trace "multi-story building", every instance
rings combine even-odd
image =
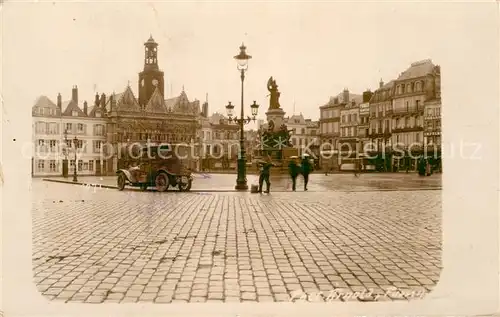
[[[370,146],[368,144],[370,143],[369,134],[369,123],[370,107],[369,102],[373,94],[369,89],[363,93],[363,102],[359,106],[359,122],[357,128],[357,132],[358,144],[357,149],[358,153],[363,153],[368,150],[369,150]]]
[[[424,143],[427,148],[427,151],[432,152],[441,152],[441,99],[440,76],[440,67],[438,66],[434,69],[436,78],[436,94],[425,102],[424,123]]]
[[[381,80],[379,84],[379,88],[375,91],[369,102],[369,107],[370,111],[369,118],[369,135],[371,142],[371,150],[375,152],[383,152],[386,148],[391,146],[391,127],[393,111],[393,93],[394,81],[391,81],[386,84]]]
[[[435,66],[430,59],[412,63],[410,67],[402,73],[394,82],[392,130],[392,143],[394,148],[410,151],[413,156],[417,153],[423,151],[424,139],[424,115],[425,103],[436,99],[436,93],[437,89],[440,85],[439,66]],[[416,158],[408,161],[393,156],[396,169],[409,167],[410,171],[416,168]]]
[[[341,151],[342,157],[349,157],[356,154],[358,151],[358,141],[359,141],[357,136],[358,132],[359,118],[359,104],[352,100],[352,101],[344,105],[340,112],[341,117],[340,126],[340,146],[339,150]]]
[[[190,101],[183,89],[179,96],[164,100],[164,73],[159,69],[158,58],[158,45],[151,36],[145,44],[144,68],[139,74],[139,94],[137,99],[134,95],[130,86],[126,87],[124,92],[117,94],[110,94],[108,100],[104,94],[98,101],[106,111],[107,125],[107,143],[112,145],[112,149],[107,149],[105,156],[109,157],[107,171],[111,174],[128,163],[118,155],[119,149],[130,143],[166,143],[187,149],[179,151],[187,158],[182,160],[186,166],[194,170],[199,164],[192,155],[196,157],[198,153],[189,149],[197,140],[197,132],[201,127],[199,126],[200,104],[198,100]]]
[[[314,121],[310,119],[306,119],[306,133],[307,137],[306,142],[309,150],[315,158],[316,167],[319,167],[320,149],[321,142],[320,135],[320,128],[319,121]]]
[[[60,93],[57,97],[57,104],[45,96],[39,97],[32,109],[34,153],[32,163],[32,176],[53,176],[62,175],[63,159],[67,159],[69,163],[69,173],[73,172],[76,165],[78,175],[100,175],[104,173],[106,164],[101,153],[101,148],[106,140],[106,120],[103,115],[104,111],[100,108],[94,106],[89,108],[87,102],[83,101],[83,108],[79,107],[78,89],[75,85],[72,90],[72,98],[68,101],[63,102]],[[77,159],[75,165],[75,150]],[[74,143],[75,136],[78,141]]]
[[[201,154],[202,158],[202,162],[201,166],[202,170],[226,170],[236,168],[236,164],[239,152],[239,127],[236,123],[229,120],[223,114],[215,113],[203,121],[202,127],[203,135],[202,142],[203,146],[203,150]]]
[[[352,103],[352,101],[359,104],[362,100],[362,96],[360,95],[350,93],[348,89],[343,89],[345,90],[336,96],[331,97],[328,103],[320,107],[320,118],[319,122],[321,134],[320,141],[321,139],[321,144],[320,148],[321,154],[320,164],[323,169],[332,170],[339,170],[338,156],[340,133],[340,126],[341,110],[345,108],[345,106]]]
[[[292,146],[298,150],[299,155],[306,154],[312,155],[314,157],[319,161],[320,132],[319,134],[319,121],[314,121],[310,119],[305,118],[301,112],[300,114],[291,116],[283,119],[287,127],[291,132],[290,143],[291,141]]]

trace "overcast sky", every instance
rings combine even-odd
[[[238,53],[240,44],[244,42],[253,58],[250,62],[245,87],[245,105],[247,110],[254,99],[261,105],[260,117],[263,117],[269,103],[266,86],[268,78],[274,76],[281,92],[281,104],[288,115],[292,114],[295,100],[295,111],[313,119],[319,118],[319,106],[346,87],[352,92],[359,93],[368,88],[376,89],[380,79],[387,81],[394,78],[414,61],[430,58],[438,65],[448,54],[446,38],[459,22],[466,20],[466,14],[479,14],[480,3],[475,8],[466,4],[400,3],[172,3],[89,2],[71,3],[50,2],[36,4],[8,3],[3,11],[3,93],[5,101],[15,102],[18,106],[30,108],[39,95],[48,95],[54,102],[59,91],[65,100],[70,98],[72,85],[79,85],[79,99],[92,103],[96,91],[100,93],[122,92],[129,81],[137,97],[138,72],[143,68],[144,43],[151,34],[159,44],[159,67],[165,72],[166,94],[178,95],[184,86],[189,98],[203,100],[208,92],[209,112],[224,112],[228,100],[233,101],[239,114],[240,96],[240,81],[233,56]]]

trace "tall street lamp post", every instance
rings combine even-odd
[[[73,182],[78,182],[77,175],[77,165],[78,167],[77,160],[77,145],[79,140],[78,140],[76,136],[75,137],[73,140],[74,146],[74,169],[73,178]]]
[[[64,146],[63,152],[64,156],[62,168],[63,177],[66,178],[68,178],[68,141],[67,137],[68,133],[66,128],[64,131],[65,148]]]
[[[238,190],[247,190],[248,188],[246,176],[246,161],[245,150],[244,125],[256,120],[255,119],[259,107],[254,100],[254,102],[251,106],[253,119],[249,117],[245,118],[244,111],[244,86],[245,72],[248,68],[248,61],[252,57],[246,53],[246,48],[243,43],[240,47],[240,53],[233,58],[237,61],[237,68],[240,72],[241,84],[241,112],[240,117],[233,117],[234,106],[230,102],[226,107],[230,121],[238,123],[240,126],[240,151],[237,164],[237,177],[235,189]]]

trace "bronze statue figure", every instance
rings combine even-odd
[[[268,81],[267,86],[268,90],[270,93],[270,104],[269,109],[279,109],[280,107],[279,101],[280,93],[278,90],[278,86],[272,76],[271,76]]]

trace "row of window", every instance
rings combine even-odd
[[[342,127],[340,133],[341,131],[341,137],[357,137],[358,134],[357,127]]]
[[[62,165],[62,161],[50,160],[36,160],[35,167],[37,172],[59,172]],[[77,165],[78,167],[78,171],[94,171],[94,160],[84,161],[79,159]],[[75,164],[75,160],[69,160],[69,166],[70,170],[74,168]],[[100,161],[96,161],[97,165]]]
[[[319,145],[319,139],[317,138],[306,138],[308,139],[301,138],[299,139],[295,138],[291,138],[290,140],[293,146],[306,146],[310,144],[315,145]]]
[[[83,135],[87,134],[87,125],[82,123],[67,123],[62,127],[64,127],[64,131],[60,131],[60,124],[55,122],[35,122],[35,132],[38,134],[48,134],[46,135],[55,134],[59,134],[62,132],[66,131],[69,134],[76,134]],[[102,124],[93,124],[92,127],[93,128],[92,135],[95,136],[105,136],[105,126]]]
[[[401,84],[396,86],[396,94],[401,94],[417,92],[422,92],[424,87],[424,82],[422,81],[418,81],[414,82],[406,84]]]
[[[341,122],[344,123],[362,124],[366,124],[369,122],[369,118],[365,116],[358,116],[358,114],[350,114],[346,115],[342,115],[341,118]],[[359,118],[359,122],[358,120]]]
[[[87,140],[78,140],[74,145],[74,140],[69,140],[63,141],[42,139],[38,139],[36,145],[37,146],[36,150],[38,153],[49,152],[57,152],[62,151],[66,148],[74,148],[75,144],[77,149],[83,150],[87,150]],[[97,140],[92,140],[92,153],[99,153],[102,147],[103,141]],[[66,146],[63,146],[65,142]],[[83,151],[78,151],[81,152]]]
[[[419,143],[423,141],[423,137],[422,132],[410,132],[408,133],[399,133],[395,135],[393,135],[392,140],[393,143],[396,144],[398,143],[409,144]]]
[[[177,142],[191,142],[193,136],[184,134],[180,135],[176,134],[151,133],[150,133],[118,133],[113,137],[115,142],[126,142],[145,141],[166,142],[174,143]]]
[[[215,140],[235,140],[239,139],[239,133],[237,132],[216,132],[206,131],[202,131],[203,133],[203,139],[206,140],[212,140],[212,136]]]
[[[42,108],[36,108],[35,107],[34,112],[36,115],[55,116],[58,114],[58,110],[54,108],[51,108],[46,107]],[[70,116],[77,117],[79,113],[77,110],[73,110]],[[96,117],[101,117],[101,113],[100,111],[96,111],[95,114]]]
[[[435,108],[427,108],[425,114],[426,116],[430,116],[439,117],[441,116],[441,112],[439,107]]]
[[[321,110],[320,116],[322,118],[320,119],[338,118],[340,115],[340,109],[329,109],[325,110]]]

